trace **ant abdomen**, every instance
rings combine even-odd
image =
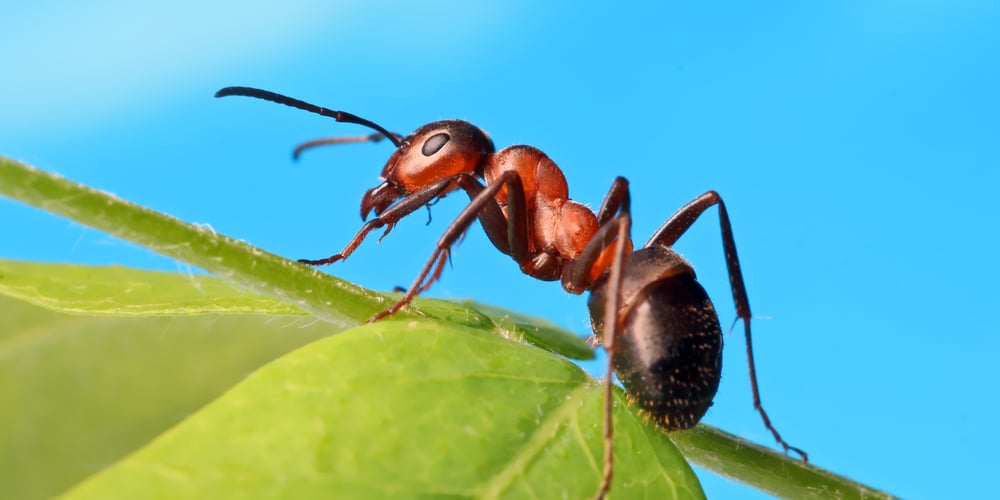
[[[654,246],[639,250],[625,259],[620,317],[623,324],[614,341],[613,363],[615,371],[634,403],[667,430],[687,429],[694,426],[706,413],[719,386],[722,355],[722,334],[714,306],[689,265],[677,253],[662,247]],[[594,331],[600,337],[603,330],[605,296],[603,283],[599,283],[592,293],[589,303],[594,321]]]

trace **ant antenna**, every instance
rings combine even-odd
[[[236,86],[223,88],[216,93],[215,98],[234,95],[258,98],[300,109],[333,118],[339,122],[352,123],[362,125],[377,131],[390,141],[398,148],[402,146],[402,142],[398,139],[396,135],[375,123],[347,112],[332,110],[276,93],[256,88]]]
[[[333,137],[324,138],[312,140],[302,143],[295,147],[292,154],[294,160],[298,160],[303,151],[321,146],[367,142],[378,143],[387,137],[383,133],[377,132],[368,135]],[[402,136],[394,133],[393,137],[401,140]]]

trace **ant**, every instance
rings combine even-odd
[[[314,267],[347,259],[372,230],[384,227],[383,239],[400,219],[460,188],[471,200],[442,234],[431,257],[399,301],[368,319],[373,322],[397,312],[439,279],[454,244],[477,219],[496,248],[514,259],[525,274],[544,281],[560,280],[565,291],[575,294],[591,291],[588,302],[593,330],[609,355],[604,383],[604,468],[596,498],[603,498],[609,490],[613,473],[612,368],[634,403],[667,431],[692,428],[712,404],[720,379],[723,336],[715,308],[697,279],[692,265],[670,248],[710,206],[717,206],[727,267],[738,318],[743,320],[753,401],[766,427],[786,453],[796,452],[805,463],[808,454],[790,445],[779,435],[761,404],[751,343],[750,308],[727,210],[719,194],[710,190],[681,208],[661,226],[641,249],[633,250],[628,180],[617,176],[597,213],[569,198],[567,181],[558,166],[539,149],[521,144],[497,151],[487,132],[462,120],[443,120],[424,125],[405,138],[354,114],[320,107],[276,93],[248,87],[224,87],[215,97],[238,95],[268,100],[376,130],[371,135],[310,141],[295,148],[294,155],[314,146],[387,139],[397,148],[381,172],[382,183],[364,193],[361,202],[362,221],[375,211],[341,252],[323,259],[298,261]]]

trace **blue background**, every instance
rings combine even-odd
[[[293,164],[289,150],[302,140],[367,130],[260,100],[211,97],[223,85],[252,85],[355,113],[405,134],[428,121],[463,118],[487,129],[499,147],[523,142],[543,149],[565,170],[573,198],[596,207],[616,174],[631,179],[635,238],[640,244],[678,207],[710,188],[720,191],[729,207],[754,313],[757,361],[764,404],[787,441],[808,451],[816,464],[909,498],[971,498],[992,491],[1000,440],[996,432],[1000,295],[995,254],[1000,133],[1000,3],[971,1],[715,2],[709,5],[506,2],[233,2],[177,1],[156,6],[107,0],[82,3],[51,0],[1,6],[0,152],[289,257],[321,258],[339,250],[359,227],[358,204],[392,150],[388,143],[319,148]],[[583,335],[589,334],[584,298],[565,294],[557,284],[532,281],[473,228],[431,295],[479,300],[547,318]],[[183,270],[186,266],[36,209],[0,198],[0,257]],[[464,197],[453,196],[434,207],[430,228],[423,211],[400,224],[380,246],[369,240],[347,262],[326,268],[334,274],[380,290],[409,284]],[[706,422],[769,445],[774,444],[751,405],[740,329],[729,336],[722,387]],[[734,319],[714,209],[676,245],[695,266],[727,325]],[[711,498],[754,498],[757,493],[702,473]]]

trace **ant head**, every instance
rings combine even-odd
[[[376,215],[380,214],[397,200],[431,185],[436,182],[460,174],[481,175],[483,164],[495,150],[492,140],[483,130],[465,121],[455,120],[438,121],[421,127],[408,137],[402,138],[373,122],[347,112],[332,110],[269,91],[247,87],[226,87],[216,92],[216,97],[236,95],[263,99],[331,117],[340,122],[355,123],[376,130],[376,134],[355,138],[335,138],[308,142],[295,149],[295,157],[303,150],[317,145],[389,139],[397,148],[384,167],[381,176],[383,183],[365,193],[361,205],[361,214],[363,219],[374,209]],[[441,197],[456,186],[452,185],[441,192]]]
[[[361,212],[363,220],[372,209],[378,215],[398,199],[418,191],[437,182],[460,174],[481,175],[484,162],[495,152],[494,144],[486,132],[470,123],[459,120],[445,120],[432,123],[419,128],[411,135],[403,139],[384,167],[381,176],[384,182],[378,186],[367,191],[362,199]],[[453,185],[445,189],[442,195],[453,189]]]

